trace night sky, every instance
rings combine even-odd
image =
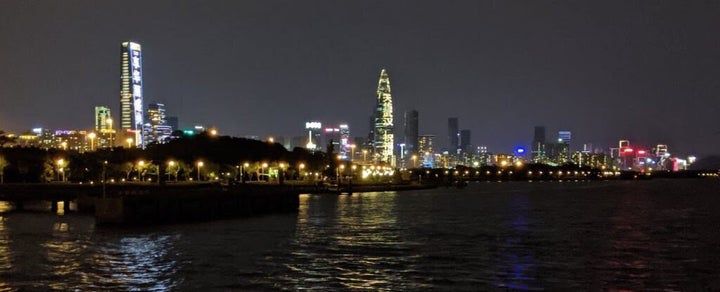
[[[389,69],[395,112],[396,142],[401,136],[404,110],[417,109],[420,114],[420,134],[435,134],[440,147],[447,145],[447,117],[460,117],[460,129],[471,129],[473,145],[488,145],[490,152],[510,152],[513,146],[530,144],[535,125],[545,125],[549,141],[555,139],[558,130],[572,130],[574,150],[586,143],[607,149],[622,139],[643,145],[668,144],[671,154],[720,155],[720,1],[266,1],[37,1],[0,0],[0,131],[21,132],[37,126],[53,128],[92,128],[95,105],[109,105],[115,118],[119,114],[120,42],[129,39],[143,45],[145,103],[165,102],[169,115],[178,116],[182,127],[197,123],[218,127],[223,135],[302,136],[305,120],[320,120],[326,124],[350,123],[352,136],[367,136],[368,119],[374,109],[377,80],[381,68]]]

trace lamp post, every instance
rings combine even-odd
[[[61,158],[56,161],[56,164],[58,168],[58,179],[61,181],[65,181],[64,170],[64,166],[65,162],[64,159]]]
[[[261,179],[264,173],[264,169],[269,165],[267,163],[263,162],[261,166],[261,170],[260,177]]]
[[[132,147],[133,139],[134,138],[127,138],[126,141],[127,145],[128,143],[128,148],[131,148]]]
[[[107,118],[106,120],[107,130],[109,130],[110,136],[110,148],[113,148],[114,146],[114,141],[113,132],[114,134],[113,125],[113,119],[111,118]]]
[[[197,164],[197,181],[200,182],[200,170],[202,166],[203,168],[204,163],[202,161],[198,161]]]
[[[356,145],[355,144],[351,144],[350,146],[351,150],[351,157],[350,161],[353,162],[354,158],[354,151],[356,147]]]
[[[175,166],[176,162],[172,160],[171,159],[168,163],[168,168],[167,172],[168,178],[168,182],[170,179],[170,173],[171,169]],[[177,178],[176,179],[177,181]]]
[[[305,165],[304,163],[300,163],[299,166],[301,180],[304,180],[304,175],[303,170],[304,172]]]
[[[249,163],[245,162],[242,166],[241,171],[241,183],[245,183],[245,179],[244,175],[245,169],[247,169],[249,167]]]
[[[416,163],[417,159],[417,155],[412,155],[412,157],[411,157],[413,161],[413,168],[417,168]]]
[[[142,169],[144,168],[145,164],[144,160],[140,160],[139,162],[138,160],[138,166],[137,168],[139,173],[140,181],[142,182],[144,178]]]
[[[94,151],[94,140],[96,137],[96,133],[92,132],[90,133],[88,133],[87,136],[90,140],[90,151]]]
[[[367,162],[366,161],[366,156],[368,151],[365,149],[362,150],[363,154],[363,163]]]

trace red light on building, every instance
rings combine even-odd
[[[634,151],[634,150],[630,148],[627,148],[622,151],[625,153],[630,153]]]

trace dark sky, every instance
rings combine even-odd
[[[327,124],[349,122],[353,136],[366,136],[380,68],[388,68],[393,92],[396,132],[401,134],[403,111],[414,108],[420,112],[420,134],[436,134],[441,147],[447,144],[447,117],[460,117],[460,129],[471,129],[473,145],[487,145],[492,152],[510,152],[514,145],[529,144],[535,125],[545,125],[550,139],[555,139],[557,130],[572,130],[574,149],[586,142],[605,149],[625,138],[638,145],[669,144],[671,153],[705,155],[720,152],[720,1],[266,1],[38,1],[0,0],[0,129],[18,132],[38,126],[53,128],[92,128],[93,105],[109,105],[116,117],[119,110],[119,42],[129,39],[143,44],[145,102],[165,102],[170,115],[179,115],[182,127],[198,123],[216,126],[227,135],[301,136],[305,120],[320,120]]]

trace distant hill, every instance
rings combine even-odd
[[[720,169],[720,156],[709,156],[697,160],[696,162],[691,165],[690,164],[689,170],[716,170]]]

